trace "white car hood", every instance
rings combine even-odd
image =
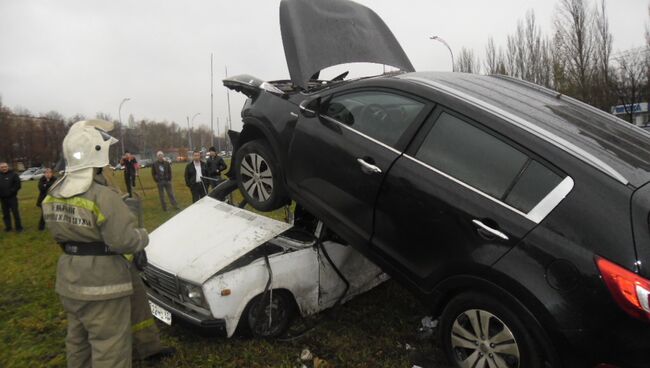
[[[232,206],[209,197],[205,197],[162,224],[149,235],[150,241],[146,249],[148,263],[173,274],[182,279],[201,284],[217,272],[251,250],[292,227],[292,225]]]

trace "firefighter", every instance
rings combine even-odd
[[[66,348],[68,367],[131,367],[132,357],[132,296],[134,292],[132,264],[121,254],[141,252],[148,243],[148,236],[145,229],[137,227],[136,218],[121,199],[120,194],[108,186],[102,172],[108,164],[109,146],[118,141],[106,133],[113,129],[113,124],[102,119],[76,122],[70,129],[63,142],[63,153],[66,163],[65,176],[52,186],[42,205],[45,220],[54,238],[64,251],[58,262],[55,289],[67,314],[68,328],[66,339]]]

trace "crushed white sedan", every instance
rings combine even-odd
[[[374,264],[346,245],[319,221],[307,213],[297,213],[293,224],[284,223],[228,204],[206,196],[150,233],[150,243],[147,249],[148,264],[143,274],[154,316],[167,324],[183,321],[208,329],[217,330],[230,338],[238,329],[245,335],[264,338],[276,337],[284,334],[296,314],[307,316],[346,301],[386,281],[389,277]]]

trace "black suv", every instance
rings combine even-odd
[[[650,366],[650,230],[650,134],[595,108],[551,90],[506,76],[416,72],[381,19],[365,7],[346,1],[284,0],[281,5],[281,24],[291,81],[263,82],[247,75],[225,79],[224,84],[249,96],[242,112],[244,128],[235,136],[234,176],[247,200],[260,211],[278,208],[293,199],[423,299],[440,318],[441,343],[449,359],[459,367],[591,367],[602,364],[624,367]],[[343,75],[328,81],[319,79],[318,73],[324,66],[364,60],[396,66],[405,72],[347,81]],[[346,33],[359,38],[341,39]]]

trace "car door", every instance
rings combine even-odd
[[[540,158],[476,121],[439,106],[429,118],[407,152],[394,164],[385,181],[377,201],[372,251],[425,291],[429,289],[443,277],[464,273],[477,274],[494,263],[550,212],[568,192],[572,186],[572,180]]]
[[[345,239],[354,244],[367,245],[372,229],[374,204],[385,174],[413,136],[430,107],[427,103],[412,96],[392,90],[376,89],[364,89],[345,92],[322,98],[330,101],[313,117],[301,115],[296,125],[294,135],[290,145],[287,174],[290,187],[302,204],[331,227]]]

